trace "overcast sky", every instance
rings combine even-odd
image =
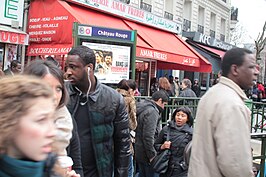
[[[243,25],[252,39],[247,39],[246,43],[247,42],[254,42],[254,39],[256,39],[259,33],[260,31],[261,33],[265,20],[266,22],[266,0],[231,0],[231,6],[238,7],[238,17],[239,23],[243,24]]]

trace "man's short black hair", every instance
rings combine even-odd
[[[79,46],[72,48],[68,54],[69,55],[78,55],[82,61],[84,65],[91,64],[89,63],[93,64],[95,70],[95,64],[96,60],[95,55],[93,50],[88,47],[80,45],[81,46]]]
[[[243,64],[244,60],[244,56],[247,54],[252,54],[252,51],[249,50],[244,48],[235,48],[228,50],[225,54],[222,61],[222,75],[226,77],[227,77],[230,71],[231,66],[234,64],[238,66],[241,66]]]
[[[169,98],[169,97],[168,93],[164,90],[163,89],[158,91],[157,91],[152,94],[152,100],[157,101],[161,98],[163,102],[168,102]]]

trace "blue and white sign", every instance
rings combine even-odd
[[[130,31],[114,29],[109,28],[97,27],[85,26],[81,25],[79,26],[78,27],[78,35],[85,36],[93,37],[106,38],[118,39],[126,41],[134,41],[134,31]]]

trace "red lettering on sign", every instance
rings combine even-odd
[[[26,38],[26,34],[14,33],[13,32],[1,31],[0,34],[0,42],[6,43],[19,44],[27,44]]]

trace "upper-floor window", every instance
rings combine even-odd
[[[210,17],[210,36],[215,38],[216,24],[216,14],[215,14],[211,12]]]
[[[199,6],[198,11],[198,32],[204,33],[204,28],[205,14],[205,9],[203,7]]]
[[[191,21],[190,21],[186,19],[184,19],[183,22],[183,31],[191,31]]]
[[[192,9],[192,1],[190,0],[185,0],[184,3],[183,18],[189,21],[191,21]]]
[[[173,6],[174,8],[173,0],[167,0],[163,1],[165,2],[165,7],[164,18],[166,18],[172,20],[173,20]]]
[[[221,41],[225,41],[225,35],[221,34],[220,35],[220,39]]]
[[[122,2],[128,4],[130,4],[130,0],[119,0]]]
[[[151,5],[147,3],[142,1],[140,5],[140,8],[146,11],[151,12],[152,10],[152,5]]]
[[[232,7],[231,8],[231,20],[233,20],[237,21],[238,19],[238,8]]]
[[[173,20],[173,14],[165,11],[164,16],[164,18],[171,20]]]
[[[223,41],[225,41],[225,37],[226,27],[226,20],[222,18],[221,17],[221,22],[220,35],[221,33],[220,39]]]
[[[215,38],[215,31],[214,30],[210,30],[210,36],[214,38]]]
[[[198,28],[197,31],[203,34],[204,32],[204,26],[198,24]]]
[[[203,26],[204,26],[204,22],[205,18],[204,20],[205,16],[205,9],[203,7],[199,6],[198,11],[198,24],[202,25]]]
[[[216,14],[215,14],[211,12],[210,19],[210,29],[215,31],[216,27]]]

